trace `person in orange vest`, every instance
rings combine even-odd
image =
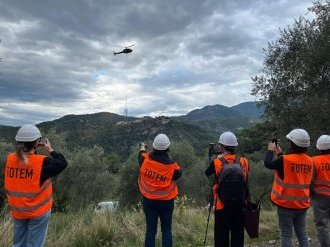
[[[153,150],[147,154],[146,149],[146,145],[142,143],[138,158],[140,167],[140,173],[138,181],[139,189],[143,197],[143,208],[146,220],[146,224],[145,247],[155,247],[155,238],[157,231],[157,226],[158,218],[160,218],[162,235],[162,247],[172,247],[172,218],[174,207],[174,199],[178,194],[178,189],[176,184],[176,180],[181,177],[182,173],[180,167],[177,163],[170,159],[168,152],[169,152],[170,140],[165,134],[158,134],[153,141]]]
[[[329,247],[330,245],[329,227],[330,217],[330,135],[323,135],[318,138],[316,145],[317,149],[320,150],[320,153],[312,158],[314,162],[316,171],[315,178],[313,182],[312,197],[311,196],[313,210],[314,220],[315,225],[318,232],[318,237],[321,247]]]
[[[206,176],[215,175],[215,181],[218,181],[224,169],[224,163],[228,163],[230,165],[239,164],[242,174],[242,178],[245,182],[245,186],[237,189],[240,191],[244,190],[244,195],[239,196],[240,202],[233,204],[225,204],[220,198],[218,192],[221,183],[215,182],[213,186],[213,194],[215,210],[214,215],[215,220],[214,227],[214,247],[228,247],[229,245],[233,247],[244,247],[244,221],[243,208],[247,199],[249,198],[248,185],[248,176],[249,168],[248,159],[241,157],[239,157],[235,154],[238,144],[236,136],[231,132],[225,132],[220,135],[219,141],[222,154],[212,161],[209,166],[205,171]],[[234,197],[240,193],[232,192]]]
[[[290,151],[286,154],[282,154],[282,150],[276,143],[270,142],[268,145],[268,150],[265,157],[264,164],[266,168],[275,170],[273,185],[271,193],[271,200],[277,207],[277,211],[280,233],[281,243],[281,247],[292,246],[292,228],[293,228],[298,239],[300,247],[308,247],[309,245],[308,238],[306,232],[306,215],[307,211],[310,206],[310,189],[313,176],[314,167],[312,158],[306,154],[307,149],[310,145],[310,138],[307,132],[303,129],[293,129],[286,137],[289,141],[288,146]],[[274,152],[278,155],[277,159],[273,160]]]
[[[54,151],[50,143],[46,138],[44,142],[41,139],[41,134],[38,128],[31,124],[24,124],[18,131],[15,138],[16,142],[16,152],[8,155],[5,168],[5,187],[7,199],[13,220],[14,228],[13,247],[40,247],[44,246],[52,205],[52,184],[50,178],[57,175],[68,166],[64,156]],[[35,152],[40,145],[50,156],[39,155]]]

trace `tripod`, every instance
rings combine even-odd
[[[206,246],[206,242],[208,229],[209,224],[210,216],[213,206],[214,201],[213,198],[213,194],[211,193],[210,201],[209,202],[208,215],[206,229],[205,235],[204,242],[203,246],[205,247]]]
[[[206,246],[206,242],[208,230],[209,223],[211,211],[212,211],[214,201],[213,194],[213,187],[211,187],[211,193],[209,201],[208,215],[206,228],[204,242],[203,246],[205,247]],[[208,157],[207,161],[207,165],[209,165],[211,162],[212,156],[215,155],[219,154],[219,150],[215,148],[214,143],[210,143],[209,146]],[[212,185],[216,182],[214,181],[213,181]],[[215,176],[214,179],[215,181]]]

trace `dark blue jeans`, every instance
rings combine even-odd
[[[145,238],[145,247],[155,247],[155,238],[157,231],[158,216],[160,218],[162,235],[162,247],[172,247],[172,230],[171,232],[172,224],[172,218],[174,206],[174,200],[168,200],[164,201],[156,200],[151,200],[144,197],[143,200],[143,208],[146,220],[146,229],[147,227]]]

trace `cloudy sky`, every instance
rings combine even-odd
[[[276,39],[279,35],[279,28],[285,28],[301,15],[305,15],[308,7],[312,5],[312,0],[145,0],[138,1],[118,0],[53,0],[46,1],[27,0],[0,0],[0,57],[4,58],[0,61],[0,124],[17,126],[23,123],[36,123],[52,120],[68,114],[82,114],[106,111],[124,115],[126,103],[128,107],[128,116],[138,116],[179,115],[204,106],[218,104],[229,106],[256,99],[250,94],[251,88],[251,77],[259,73],[262,67],[264,55],[262,49],[267,47],[268,42]],[[123,54],[114,56],[112,51],[119,51],[133,43],[133,52],[127,55]]]

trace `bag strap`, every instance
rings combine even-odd
[[[224,166],[224,164],[228,164],[228,161],[222,156],[221,158],[220,156],[220,160],[223,164]]]
[[[227,160],[222,156],[220,159],[220,161],[224,164],[229,164]],[[240,158],[241,157],[237,156],[235,158],[235,163],[240,164],[238,165],[242,166],[240,162]]]

